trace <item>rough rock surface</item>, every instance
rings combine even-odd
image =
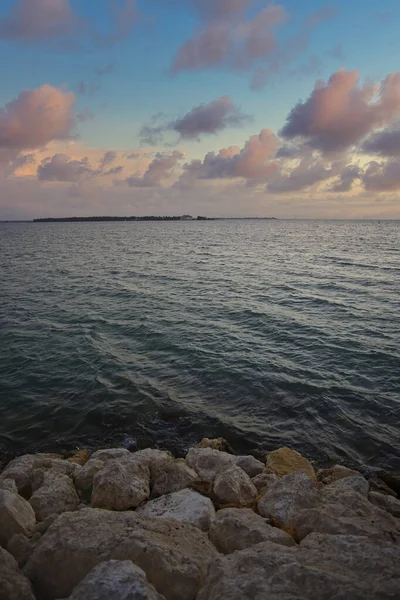
[[[261,515],[272,520],[274,524],[288,531],[292,532],[294,527],[295,520],[299,513],[304,509],[315,507],[319,501],[319,497],[315,482],[302,472],[296,472],[289,475],[285,475],[270,485],[258,503],[258,510]]]
[[[148,502],[143,506],[138,508],[136,512],[142,516],[151,517],[172,518],[185,523],[188,523],[197,527],[204,531],[208,531],[216,513],[212,501],[208,498],[191,489],[182,489],[184,490],[169,494]]]
[[[197,596],[197,600],[242,600],[249,598],[256,600],[337,600],[392,600],[400,596],[400,571],[398,567],[400,556],[400,549],[392,544],[380,544],[372,543],[366,538],[346,536],[335,536],[312,534],[300,546],[286,547],[268,542],[262,543],[213,562],[208,575],[206,583]]]
[[[400,473],[390,473],[385,471],[380,473],[380,479],[382,479],[386,485],[390,488],[400,497]]]
[[[36,522],[35,514],[30,504],[25,499],[14,492],[4,489],[0,490],[0,545],[6,547],[8,543],[14,535],[20,533],[28,535],[32,532]]]
[[[195,470],[188,466],[188,465],[184,459],[172,460],[172,459],[166,462],[153,465],[151,469],[151,483],[152,487],[151,492],[151,496],[154,498],[170,493],[176,492],[189,487],[199,481],[199,478]]]
[[[0,479],[10,479],[14,480],[17,486],[19,493],[26,498],[29,498],[31,494],[31,483],[35,469],[43,468],[51,468],[56,464],[61,465],[65,462],[68,466],[65,467],[66,472],[69,468],[72,474],[75,465],[73,465],[67,461],[59,460],[59,455],[53,454],[37,454],[35,455],[23,455],[12,460],[6,467],[0,475]]]
[[[321,469],[318,473],[318,480],[327,485],[336,481],[343,478],[357,476],[361,474],[357,471],[353,470],[341,465],[334,465],[333,467],[326,469]]]
[[[371,492],[368,497],[370,502],[376,506],[388,512],[396,518],[400,519],[400,500],[396,499],[390,495],[383,494],[376,492]]]
[[[157,593],[154,587],[148,583],[146,575],[142,569],[130,561],[118,561],[113,560],[101,563],[92,570],[74,590],[68,600],[165,600],[163,596]]]
[[[337,499],[340,495],[348,493],[355,493],[359,494],[365,498],[367,498],[369,490],[369,485],[367,480],[361,475],[351,476],[337,480],[323,488],[321,495],[325,501],[331,501]]]
[[[81,449],[83,450],[78,450],[74,455],[69,458],[68,459],[69,462],[74,463],[78,465],[83,466],[87,463],[90,458],[90,454],[89,450],[85,449]]]
[[[74,482],[76,488],[80,494],[86,497],[90,500],[92,490],[94,475],[104,467],[105,463],[103,460],[91,458],[79,471],[74,477]]]
[[[233,454],[233,451],[229,443],[223,438],[210,439],[208,438],[204,438],[197,444],[196,448],[209,448]]]
[[[287,447],[283,447],[271,452],[267,456],[267,471],[275,474],[279,477],[297,472],[305,473],[310,479],[316,479],[316,475],[313,466],[307,459],[297,452]]]
[[[25,565],[29,558],[32,551],[32,545],[30,540],[25,535],[21,534],[15,534],[7,544],[7,551],[16,559],[18,563],[21,568]]]
[[[255,501],[258,494],[256,488],[250,478],[241,468],[234,464],[223,467],[218,471],[214,479],[213,492],[216,500],[222,505],[231,504],[237,506],[245,506]]]
[[[30,498],[29,502],[34,510],[37,521],[42,521],[52,514],[59,514],[69,511],[77,510],[79,499],[71,478],[66,475],[60,474],[54,469],[36,471],[34,477],[32,484],[35,490]]]
[[[370,487],[370,491],[378,492],[378,493],[390,495],[396,498],[397,498],[397,496],[396,492],[387,485],[383,480],[378,477],[370,477],[372,478],[368,478],[368,480]]]
[[[91,501],[93,507],[123,511],[131,508],[135,508],[150,496],[150,472],[149,467],[134,458],[134,454],[129,456],[113,460],[108,460],[103,468],[95,474],[93,481],[93,487]]]
[[[14,480],[10,479],[0,479],[0,490],[7,490],[13,493],[18,494],[18,489]]]
[[[155,519],[140,517],[134,512],[121,513],[88,508],[72,513],[66,513],[58,517],[39,541],[25,568],[25,573],[43,595],[55,598],[67,598],[76,586],[97,564],[111,559],[120,560],[131,560],[145,571],[148,579],[167,600],[193,600],[204,581],[209,564],[217,558],[217,552],[204,533],[192,526],[170,519]]]
[[[259,493],[264,493],[264,489],[265,490],[273,483],[278,480],[277,476],[273,474],[269,474],[264,472],[252,478],[252,481]]]
[[[202,481],[212,482],[214,479],[218,471],[223,467],[227,465],[231,465],[236,463],[236,457],[224,452],[210,448],[191,448],[186,456],[186,460],[189,466],[196,471]]]
[[[265,464],[250,455],[246,456],[238,456],[236,462],[237,466],[238,466],[243,470],[252,478],[262,473],[265,468]]]
[[[101,460],[105,462],[109,460],[114,460],[129,456],[132,456],[128,449],[122,448],[112,448],[110,449],[101,449],[96,451],[91,455],[90,460]]]
[[[0,600],[35,600],[29,580],[22,574],[15,559],[7,551],[0,547]]]
[[[216,518],[212,524],[209,534],[210,539],[219,551],[225,554],[229,554],[237,550],[241,550],[257,544],[264,541],[269,541],[288,546],[295,545],[293,538],[285,532],[268,524],[264,518],[258,515],[252,509],[244,509],[228,508],[217,511]]]

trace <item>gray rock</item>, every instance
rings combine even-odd
[[[33,489],[35,489],[29,501],[35,512],[37,521],[42,521],[51,515],[71,511],[77,510],[79,499],[71,478],[66,475],[60,474],[57,470],[52,468],[52,469],[36,471],[33,480]]]
[[[172,518],[185,523],[195,526],[204,531],[208,531],[212,522],[215,517],[215,509],[211,500],[195,491],[190,489],[185,489],[174,493],[168,494],[148,502],[136,510],[137,514],[147,517]]]
[[[170,519],[155,519],[140,517],[134,512],[121,513],[88,508],[77,512],[65,513],[57,518],[38,542],[25,568],[25,573],[44,595],[53,598],[64,598],[69,596],[78,583],[99,563],[109,560],[130,560],[144,570],[150,583],[169,600],[193,600],[204,581],[209,564],[217,558],[217,552],[204,533],[192,526]]]
[[[154,587],[148,583],[146,575],[142,569],[130,561],[118,561],[113,560],[101,563],[90,572],[74,590],[68,600],[165,600],[164,596],[158,594]]]
[[[21,533],[28,536],[33,530],[36,523],[35,514],[29,503],[23,498],[17,494],[6,489],[0,490],[0,545],[6,547],[8,543],[15,534]]]
[[[27,498],[29,498],[31,494],[31,481],[35,470],[41,468],[51,468],[58,455],[48,454],[38,454],[34,455],[23,455],[12,460],[3,471],[0,476],[0,480],[9,479],[14,480],[20,494]]]
[[[270,485],[258,503],[258,510],[261,515],[272,520],[273,524],[286,530],[292,532],[294,527],[295,521],[297,516],[302,510],[315,507],[319,501],[319,497],[315,482],[302,472],[296,472],[282,477]]]
[[[37,524],[34,529],[34,534],[39,534],[39,536],[43,535],[54,521],[58,518],[58,514],[53,514],[48,516],[42,521]]]
[[[91,495],[92,491],[93,481],[95,475],[99,471],[105,466],[105,462],[103,460],[91,458],[81,469],[74,477],[74,483],[76,488],[80,494],[90,500]]]
[[[7,550],[17,561],[20,568],[24,566],[28,560],[32,552],[32,544],[30,540],[25,535],[21,534],[15,534],[7,544]]]
[[[18,494],[18,489],[14,480],[10,479],[0,479],[0,490],[7,490],[13,493]]]
[[[270,485],[278,480],[278,476],[274,474],[262,473],[252,478],[252,481],[259,493],[264,493],[265,491]]]
[[[245,506],[255,502],[257,495],[257,490],[250,478],[242,469],[234,464],[228,465],[221,468],[217,473],[214,480],[213,491],[216,501],[223,506],[228,504],[238,506]]]
[[[125,457],[131,456],[130,451],[124,448],[112,448],[110,449],[101,449],[96,451],[91,455],[90,460],[100,460],[104,462],[111,460],[116,460]]]
[[[265,468],[265,464],[253,457],[254,456],[248,455],[250,456],[238,456],[236,460],[236,464],[242,469],[246,472],[249,477],[252,478],[262,473]]]
[[[15,559],[7,551],[0,547],[0,600],[35,600],[29,580],[22,574]]]
[[[188,466],[185,460],[181,459],[175,460],[171,459],[165,462],[153,465],[151,469],[151,483],[152,487],[151,492],[151,496],[155,498],[166,494],[176,492],[189,487],[193,484],[199,482],[199,478],[195,470]]]
[[[344,478],[349,477],[359,476],[360,474],[359,472],[348,468],[342,465],[335,465],[328,469],[323,469],[318,472],[318,480],[327,485]]]
[[[189,466],[196,471],[202,481],[212,482],[214,479],[218,471],[223,467],[227,465],[231,465],[236,463],[236,457],[228,453],[210,448],[191,448],[186,456],[186,460]]]
[[[95,474],[93,481],[93,487],[91,499],[91,503],[93,507],[122,511],[137,507],[145,500],[149,498],[150,492],[150,468],[140,461],[135,459],[133,454],[123,458],[119,458],[115,460],[108,460],[103,468]]]
[[[351,476],[337,480],[323,488],[322,493],[322,497],[327,501],[334,501],[336,497],[337,497],[344,493],[351,492],[355,492],[366,498],[367,498],[369,490],[369,485],[367,480],[361,475]]]
[[[168,451],[159,450],[157,449],[149,448],[135,452],[132,456],[143,464],[148,467],[152,470],[153,466],[157,466],[166,462],[168,462],[174,458]]]
[[[370,502],[376,506],[388,512],[396,518],[400,519],[400,500],[393,497],[391,495],[383,494],[375,492],[371,492],[368,497]]]
[[[391,544],[373,543],[366,538],[345,536],[326,536],[311,534],[300,546],[286,547],[268,542],[261,543],[245,550],[239,551],[213,562],[205,584],[197,596],[197,600],[240,600],[248,599],[265,600],[377,600],[392,600],[400,595],[400,572],[398,567],[400,556],[400,549]]]
[[[266,520],[250,509],[227,508],[217,512],[216,518],[212,524],[209,534],[210,539],[219,551],[225,554],[229,554],[237,550],[241,550],[257,544],[264,541],[268,541],[288,546],[295,545],[293,538],[285,532],[268,524]]]

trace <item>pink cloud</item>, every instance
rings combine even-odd
[[[359,72],[342,70],[333,74],[327,83],[318,81],[310,97],[304,102],[297,103],[289,115],[281,133],[285,139],[301,139],[309,146],[324,152],[341,151],[357,143],[374,129],[391,122],[393,118],[400,114],[400,73],[389,74],[381,84],[377,85],[372,82],[367,82],[359,86]]]
[[[170,177],[184,156],[183,152],[175,151],[169,154],[161,153],[157,153],[155,157],[149,165],[143,176],[135,174],[127,178],[126,181],[129,187],[157,187],[161,185],[162,181]]]
[[[0,110],[0,149],[16,150],[31,149],[44,145],[53,140],[65,139],[69,137],[75,124],[73,108],[75,100],[75,94],[44,84],[38,89],[22,91],[19,96]]]
[[[90,176],[93,172],[90,166],[88,158],[85,157],[80,160],[71,160],[66,154],[59,153],[43,160],[41,164],[38,166],[37,173],[38,179],[41,181],[64,182],[77,182],[83,178]]]
[[[268,184],[268,191],[275,193],[287,193],[301,190],[308,189],[323,181],[331,178],[339,174],[343,165],[343,161],[338,161],[331,164],[327,165],[325,161],[321,159],[316,159],[312,156],[302,158],[299,164],[294,167],[290,171],[281,173],[274,181]]]
[[[375,133],[366,139],[362,147],[362,151],[368,154],[376,154],[387,157],[394,156],[400,156],[400,124],[396,123],[394,127]]]

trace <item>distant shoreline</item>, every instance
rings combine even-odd
[[[94,216],[92,217],[50,217],[33,219],[33,222],[112,222],[117,221],[121,222],[134,221],[202,221],[227,220],[248,220],[252,219],[265,220],[277,220],[273,217],[206,217],[200,216],[196,217],[186,216],[132,216],[128,217],[100,216],[98,217]]]

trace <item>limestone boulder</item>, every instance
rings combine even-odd
[[[82,450],[79,450],[69,458],[68,459],[69,462],[82,466],[83,466],[87,463],[90,458],[90,454],[89,450],[85,449],[80,449]]]
[[[103,460],[91,458],[80,470],[79,472],[75,474],[73,479],[76,488],[79,494],[83,497],[90,501],[92,491],[94,475],[99,471],[105,466],[105,462]]]
[[[238,456],[236,460],[236,464],[243,470],[245,471],[250,478],[252,478],[263,473],[265,468],[265,464],[250,455],[246,456]]]
[[[204,531],[208,531],[215,517],[215,509],[211,500],[195,491],[190,489],[185,489],[180,491],[165,495],[153,500],[151,500],[135,511],[140,515],[147,517],[172,518],[185,523],[195,526]]]
[[[179,491],[199,482],[200,481],[196,471],[189,466],[184,459],[170,460],[152,466],[151,471],[151,496],[154,498],[167,494]]]
[[[31,482],[35,470],[45,468],[52,468],[56,463],[61,467],[66,462],[65,470],[73,471],[74,467],[70,462],[61,460],[59,455],[53,454],[36,454],[34,455],[23,455],[12,460],[4,469],[0,476],[0,480],[9,479],[14,480],[20,494],[25,498],[29,498],[31,494]]]
[[[197,600],[242,600],[246,598],[258,600],[339,600],[392,600],[400,595],[400,572],[398,566],[400,555],[400,549],[392,544],[372,543],[366,538],[343,536],[316,535],[312,534],[299,546],[287,547],[269,542],[261,543],[213,562],[205,584],[198,594]]]
[[[29,580],[22,574],[15,559],[4,549],[0,547],[0,596],[1,600],[35,600]]]
[[[1,480],[0,478],[0,490],[7,490],[13,493],[18,494],[18,489],[14,480],[10,479],[5,479]]]
[[[270,485],[278,480],[278,476],[264,472],[252,478],[252,481],[255,486],[260,494],[263,494]]]
[[[230,554],[235,551],[244,549],[257,544],[261,542],[268,541],[288,546],[296,545],[293,538],[285,532],[268,524],[266,520],[250,509],[227,508],[219,510],[209,532],[210,539],[219,551],[225,554]]]
[[[196,448],[210,448],[216,450],[233,454],[232,448],[228,442],[223,438],[210,439],[208,438],[204,438],[197,444]]]
[[[211,482],[213,481],[218,471],[223,467],[228,465],[232,465],[236,463],[236,457],[225,452],[224,452],[210,448],[191,448],[186,456],[186,460],[189,466],[196,471],[199,477],[202,481]]]
[[[332,467],[327,469],[322,469],[318,471],[318,480],[327,485],[332,483],[340,479],[348,477],[353,477],[361,474],[357,471],[353,470],[341,465],[336,464]]]
[[[248,505],[255,502],[258,494],[257,490],[250,478],[241,468],[234,464],[228,464],[217,472],[214,480],[213,489],[214,499],[221,505],[233,505],[239,507]]]
[[[17,561],[20,568],[24,566],[28,560],[32,552],[32,544],[31,540],[22,534],[15,534],[7,544],[7,550]]]
[[[8,543],[14,535],[21,533],[27,536],[33,531],[36,523],[35,513],[30,504],[21,496],[7,489],[0,489],[0,545],[6,547]]]
[[[289,532],[293,533],[296,518],[302,510],[313,508],[319,504],[319,497],[315,482],[302,472],[296,472],[282,477],[268,487],[258,503],[258,511],[263,517],[271,519],[273,524]]]
[[[57,518],[38,542],[24,570],[26,574],[44,597],[57,598],[66,598],[90,571],[99,563],[110,560],[131,560],[145,571],[149,582],[168,600],[193,600],[197,592],[204,582],[209,565],[216,559],[218,553],[205,534],[195,527],[170,519],[157,519],[141,517],[134,512],[116,512],[87,508],[74,513],[65,513]]]
[[[355,476],[350,476],[337,480],[323,488],[321,494],[322,498],[326,501],[334,501],[343,494],[350,493],[356,493],[366,498],[367,498],[369,490],[369,483],[363,476],[359,475]]]
[[[149,498],[150,492],[150,468],[131,455],[126,457],[113,460],[108,460],[103,468],[94,475],[91,502],[93,507],[122,511],[137,507],[145,500]]]
[[[96,451],[91,455],[90,460],[101,460],[105,462],[109,460],[116,460],[125,457],[127,457],[131,455],[130,451],[125,448],[112,448],[108,449],[101,449]]]
[[[390,495],[375,492],[371,492],[368,497],[370,502],[374,505],[386,511],[398,519],[400,519],[400,500],[397,499]]]
[[[158,593],[154,587],[148,583],[145,572],[139,567],[130,561],[121,561],[111,560],[99,564],[90,572],[74,590],[68,600],[165,600],[165,597]]]
[[[305,473],[311,479],[316,480],[316,474],[312,465],[308,460],[299,453],[287,447],[283,447],[269,453],[268,452],[266,466],[268,472],[276,474],[279,478],[289,474],[299,472]]]
[[[77,510],[79,502],[79,498],[75,489],[72,479],[66,475],[61,474],[55,469],[49,469],[47,470],[40,470],[36,471],[33,479],[33,487],[34,491],[29,502],[35,512],[37,521],[42,521],[52,514],[59,514],[69,511]]]

